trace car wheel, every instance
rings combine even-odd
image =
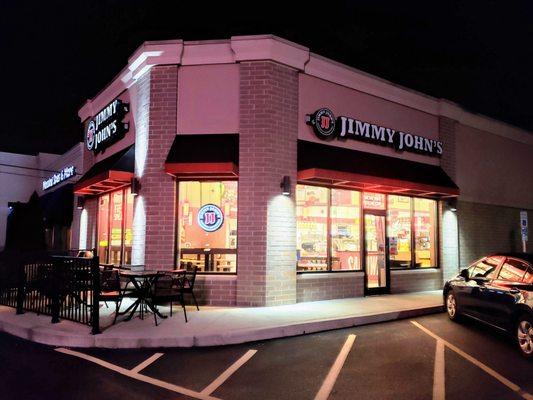
[[[448,316],[450,320],[455,321],[459,318],[459,315],[457,303],[455,295],[451,291],[447,294],[446,299],[446,308]]]
[[[529,358],[533,357],[533,318],[527,315],[522,315],[517,319],[516,330],[516,336],[518,345],[521,352],[524,356]]]

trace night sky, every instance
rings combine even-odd
[[[128,56],[145,40],[179,39],[185,40],[226,39],[233,35],[272,33],[307,46],[314,52],[424,93],[458,102],[471,111],[478,112],[533,131],[531,94],[533,90],[533,7],[532,1],[390,1],[298,2],[303,6],[287,9],[289,1],[249,1],[240,6],[228,6],[228,1],[211,2],[182,0],[169,2],[133,0],[113,1],[34,1],[0,0],[0,64],[2,80],[0,102],[0,150],[31,153],[41,151],[61,153],[82,139],[81,125],[77,115],[78,108],[107,84],[126,64]]]

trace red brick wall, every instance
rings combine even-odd
[[[140,194],[143,204],[146,224],[144,242],[144,263],[148,269],[172,269],[174,265],[175,205],[175,183],[173,178],[164,172],[164,163],[176,134],[177,90],[177,82],[178,66],[158,66],[151,69],[149,79],[149,109],[147,137],[142,140],[136,140],[136,157],[145,158],[139,153],[146,152],[145,162],[142,168],[137,168],[136,173],[139,177],[141,185]],[[142,232],[137,232],[137,237],[142,236]],[[147,135],[141,129],[140,135]],[[136,198],[137,204],[142,201]],[[142,148],[138,148],[142,142]]]
[[[297,301],[299,302],[324,300],[355,297],[359,297],[364,295],[364,274],[361,272],[356,272],[352,273],[340,273],[318,274],[304,274],[298,275],[297,282]]]
[[[237,305],[256,306],[292,303],[296,301],[295,249],[294,186],[296,179],[297,114],[298,108],[298,72],[290,68],[268,61],[240,63],[240,137],[239,166],[238,257]],[[281,196],[280,183],[284,175],[290,176],[293,188],[291,198]]]
[[[199,304],[223,306],[235,306],[236,302],[236,288],[237,278],[235,275],[227,276],[207,276],[197,276],[195,284],[195,295]],[[192,299],[186,296],[185,300],[187,303],[192,304]]]

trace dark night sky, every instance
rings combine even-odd
[[[143,41],[180,38],[186,40],[228,38],[233,35],[271,33],[310,47],[312,51],[413,89],[462,104],[465,108],[533,130],[532,108],[530,98],[533,91],[533,2],[523,1],[350,1],[297,2],[307,5],[288,9],[289,1],[247,1],[244,6],[227,6],[231,2],[177,1],[110,0],[106,1],[36,1],[0,0],[0,69],[2,80],[0,102],[0,150],[22,152],[64,152],[82,137],[77,111],[87,98],[92,97],[126,65],[127,58]]]

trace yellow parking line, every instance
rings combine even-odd
[[[324,381],[319,391],[315,397],[315,400],[327,400],[332,390],[340,372],[349,353],[352,347],[356,337],[354,334],[350,334],[344,344],[334,363]]]
[[[153,378],[141,374],[118,366],[95,357],[89,355],[64,348],[56,348],[55,350],[61,353],[77,357],[89,361],[116,372],[136,380],[142,381],[162,388],[200,400],[219,400],[214,397],[175,385]]]
[[[515,384],[488,366],[452,344],[443,339],[420,324],[414,320],[410,322],[430,336],[434,338],[443,342],[445,346],[446,346],[484,371],[518,394],[525,399],[529,400],[533,400],[533,396],[527,392],[522,390],[519,386]]]

